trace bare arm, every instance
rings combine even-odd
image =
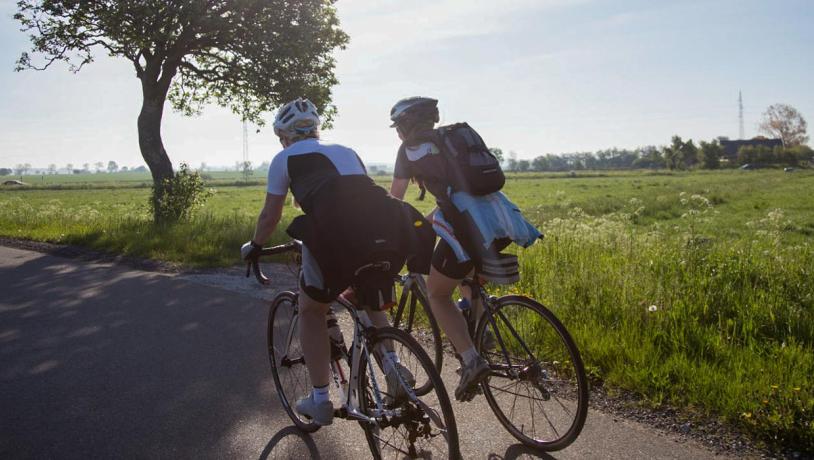
[[[394,197],[403,200],[407,190],[409,183],[409,179],[399,178],[394,177],[390,189],[390,194]]]
[[[263,245],[270,238],[281,218],[282,210],[285,203],[286,195],[278,195],[267,193],[264,206],[258,218],[254,235],[252,241],[259,245]]]

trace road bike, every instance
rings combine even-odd
[[[340,395],[341,406],[333,411],[336,418],[357,421],[363,429],[373,458],[460,458],[458,435],[450,400],[438,372],[422,347],[407,332],[391,327],[375,328],[367,314],[342,296],[332,305],[330,316],[333,320],[336,313],[347,313],[352,322],[353,335],[350,347],[331,339],[331,372],[334,391]],[[307,432],[315,432],[320,426],[296,412],[292,403],[309,394],[312,388],[302,351],[298,329],[298,292],[284,291],[275,296],[269,310],[267,342],[270,364],[275,386],[284,409],[296,426]],[[383,371],[385,359],[394,359],[414,375],[416,384],[411,385],[396,371],[398,388],[392,388]],[[300,254],[302,246],[297,240],[283,245],[262,249],[261,256],[267,256],[289,252]],[[249,267],[261,284],[270,284],[255,260]],[[384,262],[368,264],[363,270],[384,270]]]
[[[472,291],[473,304],[482,304],[482,311],[476,313],[473,308],[462,310],[467,323],[469,333],[477,350],[489,363],[491,370],[490,377],[482,383],[480,389],[500,423],[517,439],[526,445],[547,451],[561,450],[571,444],[579,436],[587,416],[589,394],[588,383],[579,351],[567,330],[551,311],[535,300],[522,295],[493,296],[488,293],[485,283],[477,275],[461,283]],[[402,290],[398,302],[390,313],[393,326],[412,334],[424,328],[423,342],[440,373],[443,353],[440,331],[429,306],[426,286],[421,274],[409,273],[397,278]]]

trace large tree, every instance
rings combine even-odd
[[[800,113],[792,106],[784,104],[775,104],[768,107],[764,113],[763,118],[759,126],[761,132],[771,136],[782,140],[784,147],[791,147],[806,144],[808,140],[807,131],[807,123]]]
[[[94,53],[98,51],[129,60],[141,85],[143,100],[137,124],[140,151],[150,170],[160,198],[165,179],[173,177],[174,172],[161,138],[161,123],[165,103],[168,99],[174,108],[188,115],[199,113],[204,105],[212,102],[228,107],[241,117],[262,125],[261,114],[291,99],[301,96],[308,97],[330,117],[334,110],[330,105],[331,88],[335,83],[333,50],[346,44],[349,37],[339,29],[333,0],[20,0],[15,18],[22,24],[22,30],[30,33],[33,53],[41,56],[42,60],[36,60],[27,52],[21,54],[16,70],[31,69],[42,70],[59,61],[67,62],[74,73],[93,60]]]

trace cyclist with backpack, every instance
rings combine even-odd
[[[464,401],[473,399],[478,384],[488,377],[489,365],[476,350],[468,333],[466,321],[451,298],[455,288],[476,269],[481,277],[497,283],[507,284],[519,280],[517,257],[499,253],[514,241],[525,248],[543,236],[522,215],[517,207],[500,190],[506,181],[499,162],[489,150],[477,132],[464,122],[435,128],[439,118],[437,100],[424,97],[413,97],[399,100],[390,111],[390,119],[402,143],[397,155],[390,194],[402,200],[411,180],[416,181],[421,189],[420,200],[428,190],[436,199],[437,207],[428,217],[440,239],[434,251],[427,286],[430,306],[435,317],[461,358],[460,380],[455,392],[456,399]],[[462,287],[465,300],[472,303],[471,293]],[[480,305],[471,305],[477,314]]]
[[[299,330],[306,366],[314,389],[309,396],[296,402],[296,410],[319,425],[332,424],[333,408],[328,393],[330,348],[326,317],[331,302],[349,286],[353,286],[360,304],[373,310],[382,308],[393,298],[393,278],[407,260],[413,270],[428,272],[434,236],[430,226],[414,208],[390,196],[367,176],[365,166],[353,150],[344,146],[324,142],[319,139],[320,119],[313,102],[300,98],[283,106],[275,116],[274,130],[284,148],[273,159],[269,168],[265,204],[258,218],[253,238],[240,248],[243,260],[256,260],[262,248],[278,225],[289,188],[304,213],[294,219],[287,229],[289,236],[302,241],[302,268],[299,283]],[[382,349],[380,357],[392,398],[399,397],[399,378],[413,386],[415,379],[392,352]],[[391,271],[367,274],[362,268],[385,260]],[[389,326],[386,315],[380,311],[371,311],[369,317],[378,326]]]

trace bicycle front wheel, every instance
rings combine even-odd
[[[425,351],[411,336],[396,328],[388,327],[376,330],[368,342],[368,354],[360,359],[359,376],[359,401],[361,413],[376,419],[375,423],[361,422],[374,459],[430,458],[460,459],[458,433],[451,404],[440,376]],[[429,388],[419,396],[414,385],[400,377],[388,382],[382,364],[385,359],[397,362],[406,369],[416,382],[427,382]],[[375,359],[370,362],[371,355]]]
[[[285,291],[277,295],[272,302],[269,313],[267,338],[269,358],[273,377],[279,398],[286,412],[297,427],[307,432],[315,432],[320,426],[300,416],[292,406],[297,400],[306,396],[310,393],[312,386],[303,355],[298,331],[297,296],[293,292]]]
[[[505,296],[495,302],[491,321],[485,316],[481,319],[476,332],[476,347],[492,368],[492,376],[481,385],[488,403],[502,425],[516,438],[527,445],[544,450],[553,451],[565,448],[577,438],[583,427],[587,415],[589,392],[583,364],[573,339],[559,320],[541,304],[525,296]]]

